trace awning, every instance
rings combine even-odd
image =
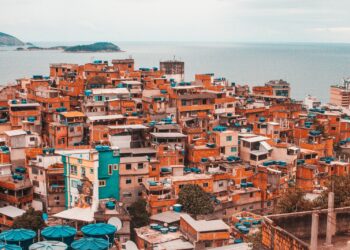
[[[264,149],[268,151],[272,150],[272,148],[266,141],[262,141],[261,143],[260,141],[260,144]]]
[[[76,208],[72,208],[53,215],[53,217],[70,220],[73,220],[86,222],[90,222],[94,221],[94,211],[90,208],[82,208],[74,207]]]

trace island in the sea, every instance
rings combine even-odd
[[[67,47],[63,50],[66,52],[120,52],[121,50],[118,46],[112,43],[108,42],[98,42],[96,43],[95,43],[87,45],[79,45],[75,46]]]
[[[58,46],[50,47],[44,48],[46,47],[31,46],[24,48],[25,47],[20,47],[15,50],[19,51],[28,51],[49,50],[62,50],[65,52],[77,52],[75,53],[82,52],[120,52],[121,50],[118,46],[112,43],[108,42],[98,42],[92,44],[86,45],[66,46]]]
[[[8,34],[0,32],[0,46],[24,46],[27,44],[17,38]]]

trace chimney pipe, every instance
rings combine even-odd
[[[314,211],[312,214],[312,218],[311,235],[311,241],[310,250],[317,250],[318,240],[318,229],[319,219],[319,215],[317,211]]]

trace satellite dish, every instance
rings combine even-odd
[[[125,249],[128,250],[138,250],[138,248],[136,244],[132,241],[131,242],[130,240],[126,242],[125,245]]]
[[[108,221],[107,223],[112,225],[116,227],[118,232],[120,229],[121,231],[122,225],[122,221],[117,217],[111,217]]]

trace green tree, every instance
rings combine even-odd
[[[129,209],[129,213],[131,218],[131,238],[134,239],[135,239],[135,233],[134,229],[137,228],[145,226],[149,224],[149,214],[146,207],[147,206],[147,202],[143,199],[138,199],[136,202],[132,203]]]
[[[300,189],[295,188],[291,188],[286,191],[278,201],[276,209],[277,209],[277,213],[289,213],[301,211],[311,210],[313,207],[313,202],[309,201],[310,200],[305,199],[305,193]]]
[[[45,223],[42,217],[42,212],[40,211],[36,211],[32,208],[29,208],[23,215],[18,217],[14,220],[13,227],[14,228],[21,228],[30,229],[34,231],[37,231],[45,226]]]
[[[262,244],[262,233],[260,229],[258,232],[251,234],[247,235],[247,242],[251,243],[252,245],[252,250],[260,250],[265,249],[263,245]]]
[[[328,206],[328,194],[332,189],[334,193],[334,206],[337,207],[350,206],[350,176],[333,176],[331,177],[330,177],[326,185],[327,189],[321,193],[321,196],[316,200],[315,205],[315,206],[323,208],[327,208]]]
[[[179,193],[178,201],[177,202],[183,206],[183,210],[188,213],[195,216],[200,215],[208,214],[213,212],[214,208],[213,203],[210,198],[210,195],[203,190],[199,185],[187,184],[189,185],[184,185],[181,189]]]

